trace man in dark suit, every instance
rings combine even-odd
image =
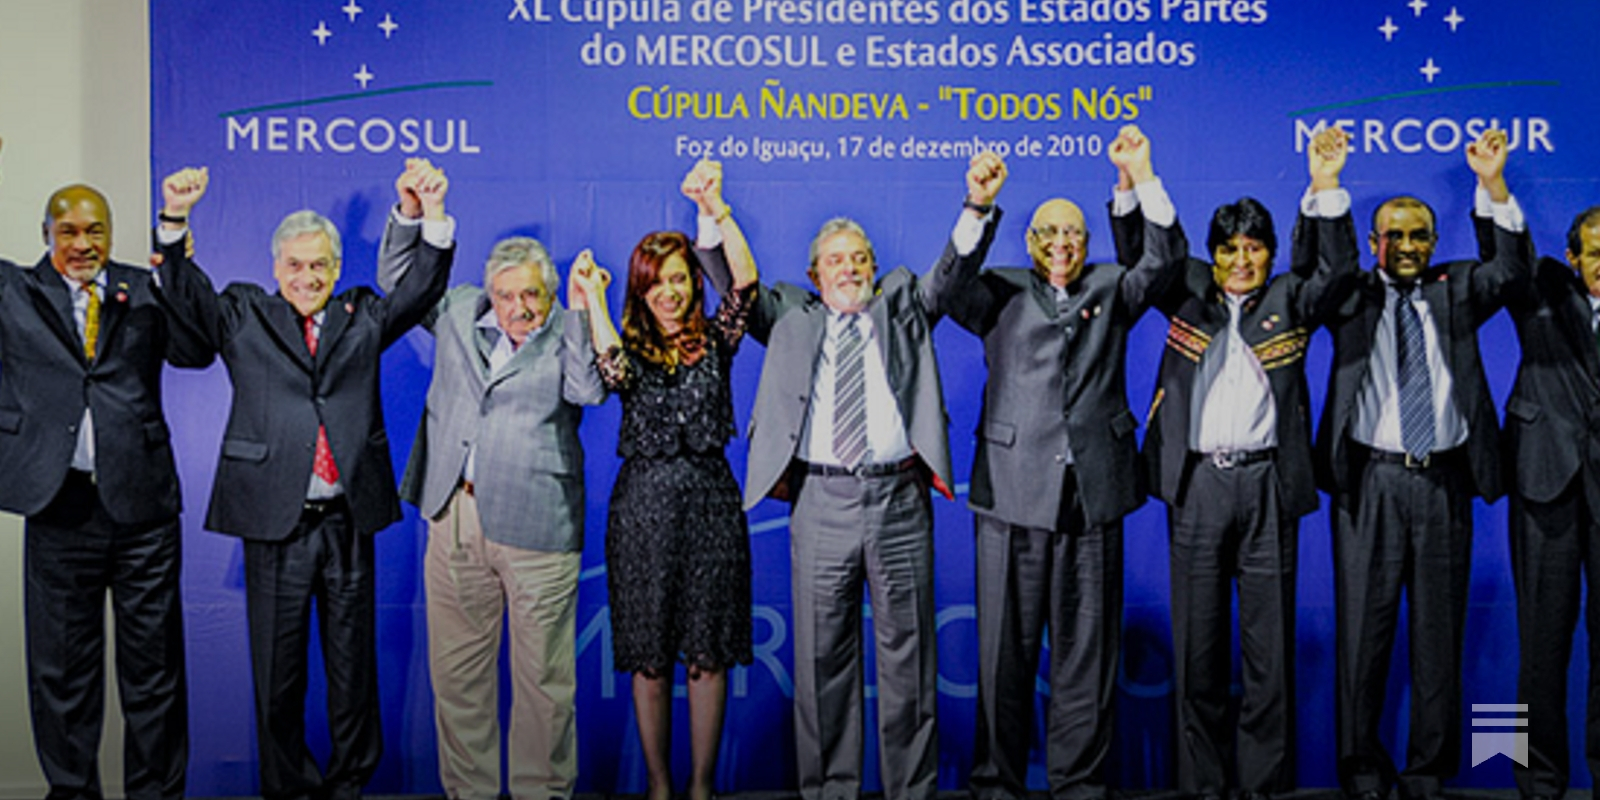
[[[1490,129],[1465,149],[1481,198],[1494,215],[1497,256],[1489,262],[1461,261],[1430,267],[1436,240],[1433,210],[1415,197],[1394,197],[1378,207],[1369,241],[1379,268],[1361,275],[1356,288],[1327,324],[1336,344],[1327,399],[1316,445],[1321,485],[1332,494],[1332,535],[1335,553],[1339,770],[1344,791],[1361,800],[1382,800],[1396,781],[1396,770],[1378,735],[1402,588],[1407,594],[1413,686],[1407,764],[1397,780],[1405,800],[1433,799],[1459,767],[1461,681],[1460,673],[1472,539],[1472,498],[1495,500],[1501,493],[1497,419],[1479,355],[1477,329],[1502,306],[1528,271],[1521,214],[1502,177],[1508,149],[1504,132]]]
[[[124,785],[129,799],[181,798],[184,793],[188,745],[184,642],[179,581],[181,559],[180,492],[162,404],[162,363],[203,368],[213,359],[201,343],[185,336],[173,323],[148,268],[109,261],[113,229],[109,204],[98,191],[81,183],[57,190],[45,204],[43,230],[48,252],[30,269],[0,259],[0,509],[25,516],[25,626],[31,718],[36,751],[52,800],[99,800],[102,795],[98,765],[104,701],[105,604],[109,591],[116,635],[116,670],[125,728]],[[163,187],[172,208],[171,186]]]
[[[1567,233],[1566,263],[1548,257],[1538,260],[1525,291],[1515,292],[1508,303],[1523,351],[1516,382],[1506,406],[1504,445],[1510,501],[1511,559],[1517,596],[1520,655],[1518,699],[1527,706],[1528,765],[1512,767],[1519,790],[1529,800],[1558,800],[1566,793],[1570,770],[1566,697],[1567,673],[1586,575],[1590,589],[1585,611],[1591,632],[1600,624],[1600,595],[1594,588],[1600,577],[1600,383],[1600,220],[1600,205],[1576,215]],[[1600,669],[1590,668],[1584,746],[1591,775],[1600,774]],[[1494,259],[1497,244],[1494,227],[1481,208],[1475,219],[1482,259]],[[1600,636],[1589,636],[1590,664],[1600,664]]]
[[[943,313],[944,283],[969,280],[983,261],[998,214],[992,203],[1005,177],[1004,164],[992,153],[975,156],[968,170],[966,208],[939,261],[921,278],[901,267],[877,282],[875,254],[859,224],[841,217],[826,222],[812,243],[809,274],[818,292],[787,284],[761,287],[749,317],[749,334],[768,347],[751,423],[745,503],[748,509],[769,494],[792,501],[791,551],[795,638],[795,710],[798,780],[803,800],[853,800],[859,796],[864,741],[861,646],[862,581],[870,587],[876,641],[881,776],[887,800],[932,800],[937,789],[936,663],[930,483],[951,497],[947,426],[931,332]]]
[[[453,222],[444,214],[445,177],[425,161],[413,160],[396,184],[400,194],[423,209],[423,238],[413,268],[382,298],[364,286],[333,295],[341,254],[338,230],[321,215],[305,210],[288,215],[273,236],[274,273],[280,291],[272,295],[253,284],[231,284],[220,295],[184,252],[185,225],[163,222],[161,279],[169,298],[228,365],[234,401],[222,445],[206,527],[244,539],[246,596],[255,689],[262,795],[269,800],[350,800],[375,771],[382,749],[376,676],[373,534],[400,518],[386,431],[380,407],[380,353],[432,310],[445,292],[453,250]],[[327,678],[332,750],[326,771],[320,770],[303,740],[309,619],[315,597]],[[205,173],[194,174],[197,191],[204,192]]]
[[[1170,323],[1143,450],[1152,493],[1168,506],[1172,613],[1177,695],[1178,789],[1201,800],[1220,800],[1236,787],[1242,800],[1259,800],[1294,789],[1294,630],[1299,518],[1318,507],[1312,456],[1309,399],[1304,366],[1310,335],[1353,287],[1359,259],[1347,193],[1338,184],[1347,153],[1347,136],[1335,127],[1315,135],[1308,150],[1310,182],[1297,223],[1290,272],[1268,279],[1278,244],[1270,213],[1251,197],[1216,209],[1206,243],[1214,261],[1191,260],[1186,275],[1156,302]],[[1233,582],[1237,582],[1243,686],[1236,737],[1230,725]]]
[[[1122,518],[1142,503],[1136,461],[1135,418],[1127,407],[1124,364],[1127,334],[1187,255],[1185,238],[1158,179],[1151,170],[1149,143],[1135,126],[1127,126],[1109,148],[1120,174],[1120,190],[1148,194],[1152,221],[1141,230],[1147,244],[1137,268],[1085,263],[1088,241],[1082,211],[1066,199],[1050,199],[1036,208],[1026,237],[1033,267],[986,269],[975,281],[948,285],[944,302],[952,319],[983,340],[988,373],[968,502],[975,513],[979,650],[978,713],[971,791],[976,800],[1018,800],[1027,796],[1027,759],[1034,729],[1033,708],[1043,630],[1050,629],[1050,699],[1046,747],[1052,798],[1104,798],[1102,767],[1110,745],[1112,701],[1119,650],[1122,607]]]

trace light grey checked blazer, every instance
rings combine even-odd
[[[554,305],[544,326],[532,335],[498,373],[490,374],[487,361],[494,344],[475,323],[491,307],[487,293],[480,287],[462,284],[449,291],[422,323],[436,338],[434,371],[423,416],[400,488],[400,495],[430,518],[440,514],[458,487],[470,448],[475,446],[474,487],[484,535],[491,541],[518,548],[550,552],[575,552],[583,548],[585,504],[583,454],[578,432],[583,406],[599,404],[607,396],[594,365],[585,312],[568,312]],[[391,220],[385,232],[378,265],[380,287],[405,272],[420,237],[420,226],[397,225]]]

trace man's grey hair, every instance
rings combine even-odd
[[[485,291],[490,289],[493,279],[501,273],[526,264],[535,264],[545,286],[545,291],[558,303],[559,278],[556,267],[544,246],[534,238],[518,236],[502,239],[495,244],[485,264],[483,282]]]
[[[342,262],[342,243],[339,231],[330,220],[315,211],[309,210],[300,210],[287,215],[277,228],[272,238],[271,249],[273,259],[276,264],[279,257],[283,243],[307,234],[321,233],[326,236],[335,262]]]
[[[811,243],[809,253],[809,264],[813,270],[817,265],[819,248],[821,243],[827,239],[842,232],[854,233],[862,239],[865,244],[867,252],[872,261],[876,264],[875,252],[871,241],[860,224],[851,218],[840,216],[828,220],[821,227]]]

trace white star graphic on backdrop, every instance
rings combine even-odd
[[[1456,32],[1458,26],[1465,21],[1464,17],[1460,16],[1456,8],[1452,7],[1448,15],[1444,17],[1444,21],[1450,26],[1452,33]]]
[[[1415,17],[1420,18],[1424,9],[1429,5],[1425,0],[1410,0],[1412,1],[1406,4],[1413,10]]]
[[[319,46],[325,45],[327,39],[334,34],[326,26],[325,21],[319,21],[318,27],[310,33],[319,40]]]
[[[394,31],[400,27],[399,24],[394,22],[390,14],[386,13],[383,21],[378,24],[378,27],[384,31],[385,38],[389,39]]]
[[[360,83],[363,90],[367,89],[367,84],[376,77],[368,71],[367,65],[363,63],[358,72],[354,73],[352,77]]]
[[[341,11],[348,15],[350,22],[354,22],[357,16],[365,10],[357,4],[355,0],[349,0],[345,6],[341,7]]]
[[[1443,71],[1435,65],[1433,59],[1428,58],[1424,66],[1418,70],[1425,76],[1428,83],[1432,83],[1436,75]]]
[[[1386,16],[1383,26],[1379,26],[1378,30],[1383,33],[1386,41],[1392,41],[1394,34],[1400,29],[1393,22],[1391,17]]]

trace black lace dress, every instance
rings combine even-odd
[[[606,550],[615,669],[669,677],[675,662],[715,671],[751,662],[751,572],[747,522],[741,504],[741,493],[723,451],[735,431],[728,371],[744,331],[753,288],[725,296],[706,330],[705,350],[698,360],[671,371],[616,347],[598,359],[599,372],[609,388],[620,395],[623,408],[618,454],[624,458],[610,500]]]

